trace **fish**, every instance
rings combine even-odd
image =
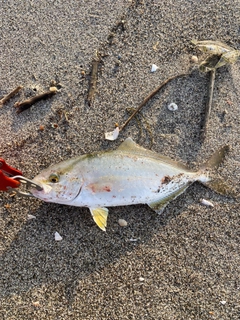
[[[129,137],[115,150],[101,151],[75,157],[51,166],[44,170],[33,179],[33,182],[41,186],[43,190],[37,190],[33,188],[31,192],[33,196],[46,202],[50,202],[80,207],[88,207],[95,222],[100,229],[106,231],[108,212],[107,207],[121,206],[139,204],[146,204],[159,214],[163,212],[168,203],[184,192],[190,185],[196,181],[200,182],[217,192],[223,194],[227,194],[230,190],[229,186],[220,178],[215,178],[213,173],[223,160],[228,149],[227,145],[215,152],[207,162],[200,166],[199,170],[194,171],[190,170],[187,166],[168,157],[146,149],[137,144]]]
[[[211,54],[205,61],[201,62],[200,66],[199,67],[200,71],[205,72],[207,72],[221,67],[228,64],[233,64],[237,61],[240,56],[240,51],[232,48],[224,43],[218,41],[206,40],[202,41],[192,40],[191,42],[195,45],[203,52]]]
[[[206,40],[200,41],[193,39],[191,42],[195,45],[203,52],[217,55],[221,55],[227,52],[234,50],[234,49],[224,43],[220,42],[221,41]]]

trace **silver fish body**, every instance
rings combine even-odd
[[[174,161],[169,158],[143,148],[134,143],[131,138],[127,138],[120,146],[117,150],[96,153],[82,156],[65,161],[44,170],[32,180],[36,183],[43,187],[43,191],[31,190],[34,196],[48,202],[52,202],[76,206],[80,206],[89,207],[95,221],[101,229],[105,230],[108,211],[105,207],[138,204],[147,204],[158,213],[162,212],[169,201],[175,198],[180,194],[185,191],[188,186],[195,181],[199,181],[206,184],[211,180],[207,170],[191,171],[184,165]]]

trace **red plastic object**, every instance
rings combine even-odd
[[[5,160],[1,158],[0,159],[0,191],[7,191],[7,187],[16,188],[20,186],[20,182],[11,178],[10,176],[22,175],[22,172],[6,164]]]

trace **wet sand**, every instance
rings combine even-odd
[[[32,178],[49,165],[76,155],[117,147],[129,135],[142,146],[149,149],[153,138],[152,150],[188,164],[192,168],[198,168],[219,146],[230,145],[230,152],[219,170],[219,174],[238,188],[240,179],[239,105],[240,62],[217,70],[212,109],[206,140],[201,144],[200,131],[207,95],[208,75],[200,73],[190,60],[193,54],[202,59],[203,55],[189,41],[193,39],[205,39],[220,40],[239,50],[240,1],[118,1],[116,5],[111,1],[81,1],[81,6],[75,1],[60,1],[26,1],[18,4],[14,1],[2,2],[1,43],[0,96],[4,95],[20,84],[25,88],[0,109],[0,155],[10,164],[22,170],[25,177]],[[218,194],[197,183],[171,203],[160,216],[144,205],[110,208],[106,234],[96,227],[88,209],[44,203],[36,199],[14,197],[1,193],[0,219],[1,251],[0,311],[1,319],[170,319],[239,319],[240,309],[239,201]],[[148,94],[166,79],[180,73],[191,74],[169,82],[142,110],[141,126],[133,119],[115,142],[104,141],[104,132],[113,130],[115,123],[123,124],[129,115],[125,108],[136,108]],[[54,97],[38,103],[29,110],[17,115],[13,104],[48,89],[51,81],[58,83],[61,89]],[[86,102],[92,61],[97,51],[104,53],[94,101],[90,107]],[[199,204],[202,198],[210,200],[215,207],[206,207]],[[173,113],[166,108],[172,101],[180,107]],[[126,228],[118,226],[119,217],[129,222]],[[57,243],[53,237],[56,231],[64,238]],[[160,68],[154,73],[149,72],[153,63]],[[28,214],[34,215],[37,219],[27,220]]]

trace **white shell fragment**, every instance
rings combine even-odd
[[[214,207],[213,203],[210,202],[210,201],[203,199],[200,201],[201,204],[207,206]]]
[[[143,277],[139,277],[139,281],[143,282],[145,279]]]
[[[151,68],[151,72],[156,72],[156,70],[160,67],[156,66],[158,65],[152,64]]]
[[[36,216],[29,214],[27,216],[28,221],[29,220],[36,219]]]
[[[167,108],[169,109],[167,110],[174,111],[178,110],[178,105],[174,103],[170,103]]]
[[[226,301],[220,301],[221,304],[224,305],[226,304]]]
[[[55,241],[61,241],[63,239],[58,232],[55,232]]]
[[[118,224],[122,227],[126,227],[128,223],[127,222],[127,221],[123,219],[119,219],[118,222]]]
[[[129,241],[131,242],[135,242],[139,240],[139,238],[130,238]]]
[[[117,127],[111,132],[109,132],[105,133],[105,139],[108,140],[112,141],[116,140],[119,134],[119,127]]]

